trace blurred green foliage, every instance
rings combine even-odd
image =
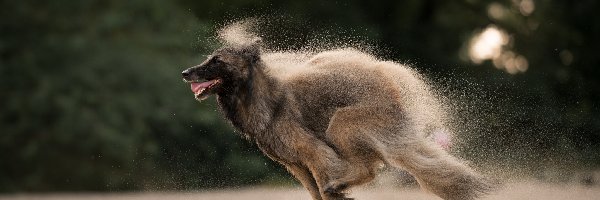
[[[221,118],[210,103],[198,104],[180,77],[181,70],[201,61],[208,45],[199,42],[198,38],[210,37],[212,25],[199,20],[173,3],[162,1],[66,1],[36,2],[14,1],[2,3],[1,63],[0,86],[3,94],[1,106],[0,165],[0,191],[11,191],[153,189],[180,189],[213,186],[236,185],[253,181],[272,171],[265,163],[267,161],[238,137]]]
[[[478,163],[494,163],[499,167],[524,169],[543,174],[546,168],[594,168],[600,166],[600,76],[598,52],[600,29],[597,0],[568,1],[548,0],[535,1],[535,11],[529,16],[521,15],[513,0],[495,1],[470,0],[458,1],[415,0],[399,1],[281,1],[259,0],[229,1],[213,0],[195,1],[133,0],[31,1],[0,1],[0,164],[0,192],[31,191],[175,189],[224,187],[271,182],[287,177],[282,169],[261,155],[252,144],[243,140],[220,116],[212,100],[196,103],[187,85],[180,80],[180,71],[201,61],[216,45],[209,40],[217,26],[231,20],[254,16],[278,17],[285,15],[290,26],[281,28],[284,44],[299,45],[306,43],[310,34],[327,31],[359,36],[381,48],[380,56],[409,63],[429,75],[431,81],[443,88],[459,108],[457,122],[464,124],[461,154]],[[510,33],[513,50],[528,58],[529,70],[514,76],[496,68],[489,60],[478,66],[460,57],[465,45],[477,30],[485,29],[490,24],[494,24]],[[505,18],[497,19],[489,16],[489,6],[494,2],[506,8]],[[566,64],[560,55],[566,49],[572,54],[572,61]]]

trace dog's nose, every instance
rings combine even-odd
[[[190,74],[190,70],[189,69],[185,69],[187,70],[182,71],[182,77],[185,79],[189,78]]]

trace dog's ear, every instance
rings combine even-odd
[[[246,58],[248,58],[250,62],[254,64],[260,60],[260,56],[261,50],[260,51],[262,41],[260,38],[256,38],[247,46],[244,53]]]

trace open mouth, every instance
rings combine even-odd
[[[205,100],[208,96],[208,91],[209,91],[215,86],[221,83],[221,79],[218,78],[206,81],[194,81],[190,82],[191,84],[191,88],[192,92],[194,92],[196,99],[201,100]]]

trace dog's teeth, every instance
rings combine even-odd
[[[205,89],[206,88],[202,88],[195,93],[197,95],[202,93]]]

